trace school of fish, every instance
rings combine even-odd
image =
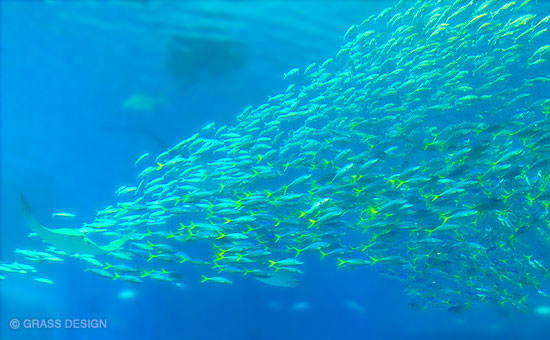
[[[116,190],[117,202],[97,212],[96,219],[72,231],[43,228],[32,230],[49,245],[43,250],[15,250],[21,261],[0,264],[1,275],[37,274],[32,262],[60,262],[69,257],[81,259],[89,272],[104,278],[138,283],[147,280],[225,284],[251,278],[273,285],[294,286],[301,276],[305,257],[315,256],[341,270],[371,266],[406,284],[410,307],[420,309],[437,307],[459,312],[480,301],[526,310],[531,299],[550,296],[550,224],[550,16],[539,15],[536,1],[425,0],[413,2],[403,1],[349,28],[335,57],[284,73],[289,88],[257,107],[249,107],[237,116],[234,126],[210,125],[157,156],[143,154],[135,163],[142,169],[134,186],[124,186]],[[188,266],[197,266],[200,276],[186,275]],[[207,248],[207,255],[193,256],[188,251]],[[89,253],[76,251],[80,243],[88,245]],[[53,284],[52,280],[34,275],[37,282]],[[99,240],[114,241],[107,247],[96,246]],[[65,219],[73,214],[60,212],[54,216]]]

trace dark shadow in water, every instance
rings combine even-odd
[[[246,62],[246,45],[240,41],[225,37],[196,36],[180,34],[173,37],[169,45],[166,61],[166,68],[170,75],[179,81],[186,82],[193,82],[218,76],[228,72],[237,70],[243,67]]]
[[[99,127],[101,130],[113,133],[132,134],[144,137],[146,139],[152,142],[160,148],[160,150],[164,150],[168,149],[170,145],[162,138],[152,130],[144,127],[140,127],[124,125],[109,125],[101,124]]]

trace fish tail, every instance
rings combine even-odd
[[[152,273],[154,272],[154,269],[147,271],[146,269],[140,277],[143,278],[147,277]]]
[[[296,247],[290,247],[290,249],[294,249],[296,253],[295,256],[296,257],[298,257],[300,254],[302,250]]]

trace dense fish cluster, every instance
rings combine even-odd
[[[117,189],[118,202],[98,212],[96,218],[79,229],[49,229],[39,225],[23,202],[33,231],[51,245],[46,251],[16,250],[28,261],[60,261],[69,255],[87,262],[87,271],[106,278],[136,282],[155,280],[181,283],[194,278],[182,274],[188,266],[197,266],[205,283],[229,284],[238,279],[252,277],[271,285],[293,286],[300,277],[305,254],[314,254],[342,270],[370,265],[406,283],[411,308],[441,307],[457,312],[480,300],[525,309],[530,297],[550,297],[550,85],[550,16],[541,16],[534,1],[421,0],[413,3],[403,1],[349,28],[335,57],[284,74],[291,83],[284,92],[270,97],[264,105],[244,109],[233,126],[216,127],[214,123],[155,157],[146,153],[135,162],[141,168],[136,185]],[[197,243],[209,247],[209,255],[193,256],[185,252]],[[1,264],[0,271],[33,271],[26,264]],[[112,240],[107,246],[98,246],[93,240]]]

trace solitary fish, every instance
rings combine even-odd
[[[209,281],[220,284],[231,284],[234,283],[230,280],[224,277],[219,276],[211,277],[207,277],[203,275],[202,276],[201,284],[202,283]]]

